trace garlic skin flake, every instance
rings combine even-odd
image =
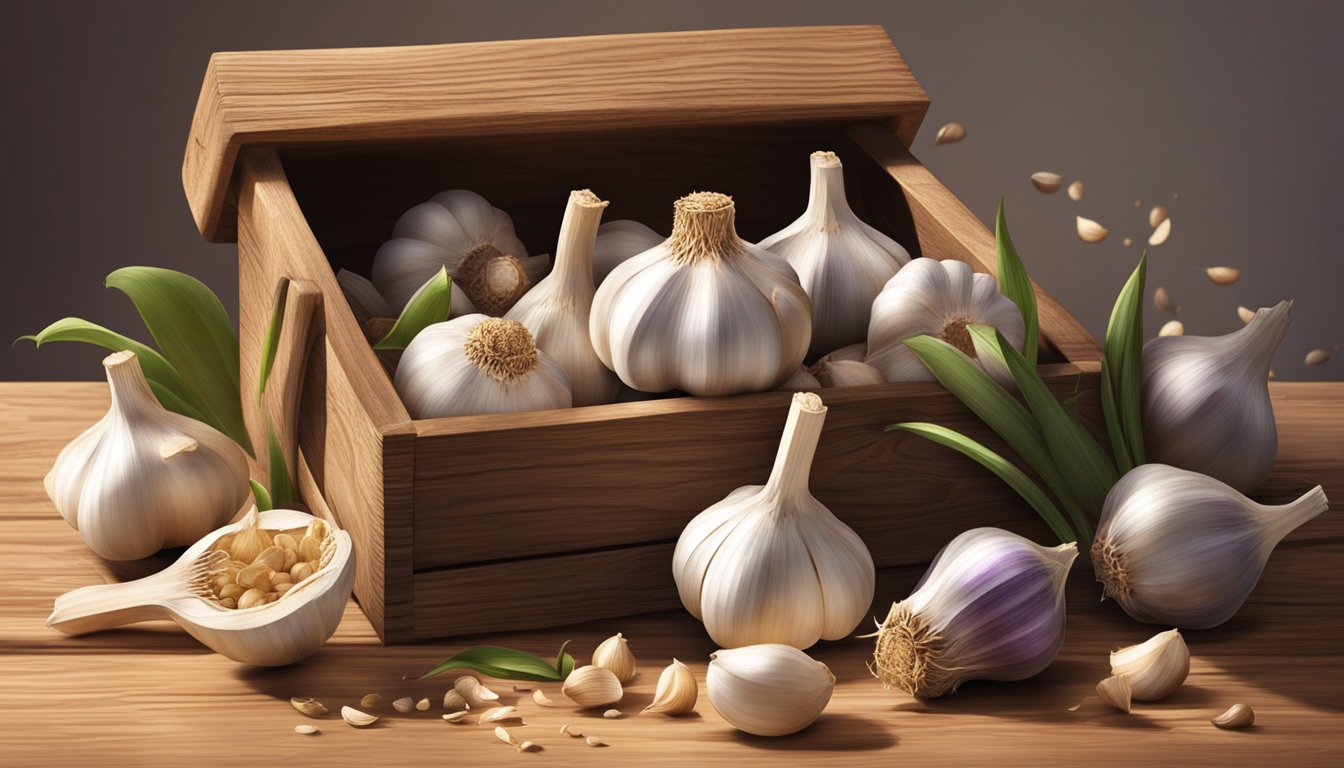
[[[588,190],[571,191],[562,223],[552,272],[531,289],[505,314],[505,318],[522,323],[532,334],[538,348],[559,363],[569,377],[574,406],[596,405],[613,402],[621,382],[603,363],[594,351],[589,331],[589,317],[595,292],[594,275],[594,246],[602,213],[608,204]]]
[[[762,644],[733,649],[719,650],[711,655],[707,675],[707,692],[711,703],[721,717],[736,728],[750,734],[772,737],[791,734],[810,726],[826,707],[832,694],[836,679],[827,666],[792,646],[777,644]]]
[[[1149,461],[1176,466],[1209,475],[1246,494],[1258,488],[1269,475],[1277,456],[1277,428],[1268,389],[1268,373],[1275,352],[1289,327],[1291,302],[1284,301],[1272,308],[1261,308],[1244,328],[1220,337],[1170,336],[1149,340],[1143,347],[1141,392],[1143,431]]]
[[[803,361],[811,336],[810,303],[793,270],[784,259],[739,239],[734,227],[735,211],[732,198],[718,193],[697,192],[676,201],[672,236],[661,244],[618,265],[598,288],[591,313],[590,333],[597,355],[628,387],[649,393],[679,389],[695,396],[715,396],[772,390],[789,378]]]
[[[818,151],[811,155],[811,181],[808,204],[803,214],[789,226],[759,242],[758,246],[784,257],[794,269],[811,302],[812,312],[812,337],[808,355],[810,359],[844,345],[863,341],[866,337],[873,301],[886,283],[911,257],[906,249],[889,237],[859,219],[847,203],[841,161],[834,152]]]
[[[866,615],[873,598],[875,574],[872,558],[861,539],[812,496],[808,488],[808,476],[827,411],[820,397],[812,393],[796,393],[793,398],[771,476],[765,486],[742,486],[695,517],[683,530],[673,554],[673,573],[684,607],[703,622],[710,637],[724,648],[777,642],[802,649],[814,645],[819,639],[834,640],[847,636]]]
[[[44,481],[45,490],[60,513],[94,552],[105,559],[121,561],[142,559],[166,547],[190,545],[234,517],[250,497],[247,457],[233,440],[206,424],[163,408],[154,396],[133,351],[109,354],[103,361],[112,399],[107,414],[62,450]]]
[[[1024,345],[1025,327],[1019,308],[1000,293],[994,276],[974,272],[963,261],[918,258],[903,267],[886,285],[873,303],[865,362],[882,372],[889,381],[929,381],[934,377],[903,341],[925,334],[941,339],[964,352],[997,378],[1011,381],[1011,375],[1004,369],[979,359],[967,325],[977,324],[995,327],[1020,351]]]
[[[568,376],[556,360],[537,349],[531,333],[517,321],[472,314],[431,325],[417,334],[403,352],[393,382],[410,415],[415,419],[567,408],[573,404]]]
[[[954,692],[961,683],[974,679],[1009,681],[1026,679],[1042,671],[1052,662],[1063,644],[1066,620],[1064,586],[1071,566],[1078,553],[1076,543],[1045,548],[1013,533],[995,528],[976,528],[958,535],[939,553],[910,597],[894,605],[879,627],[871,672],[886,685],[918,697],[933,698]]]
[[[1272,551],[1283,537],[1327,509],[1328,501],[1320,485],[1289,504],[1271,506],[1255,503],[1224,483],[1202,474],[1160,464],[1139,465],[1121,478],[1106,497],[1091,554],[1098,581],[1103,585],[1105,596],[1115,599],[1134,620],[1189,629],[1206,629],[1220,625],[1235,615],[1255,586]]]
[[[634,256],[661,244],[667,238],[642,223],[627,219],[620,219],[601,224],[598,230],[593,259],[593,280],[596,285],[600,285],[615,267]]]
[[[1112,675],[1122,676],[1128,680],[1133,699],[1140,701],[1156,701],[1167,697],[1182,685],[1188,675],[1190,667],[1190,655],[1187,645],[1176,628],[1158,634],[1142,643],[1122,648],[1110,654],[1110,664]]]

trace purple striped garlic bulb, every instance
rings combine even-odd
[[[935,698],[955,691],[960,684],[971,679],[1010,681],[1028,678],[1042,671],[1054,660],[1063,643],[1066,625],[1064,588],[1070,567],[1078,553],[1076,542],[1047,548],[1004,530],[987,527],[965,531],[942,549],[910,597],[894,605],[879,627],[871,671],[888,687],[894,687],[920,698]]]

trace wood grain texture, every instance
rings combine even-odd
[[[207,651],[174,625],[160,621],[80,638],[67,638],[43,626],[55,596],[76,587],[145,575],[171,562],[170,552],[137,563],[111,564],[94,557],[49,504],[40,481],[60,448],[100,416],[109,404],[104,384],[0,383],[0,563],[1,700],[13,703],[0,720],[0,757],[6,765],[180,766],[215,761],[243,749],[271,760],[326,765],[376,765],[394,759],[416,764],[506,765],[527,758],[574,766],[682,764],[890,766],[894,764],[1029,766],[1050,765],[1333,765],[1344,747],[1338,727],[1344,704],[1344,518],[1337,506],[1293,534],[1271,558],[1258,587],[1237,617],[1215,630],[1185,633],[1194,657],[1187,684],[1165,702],[1140,705],[1129,717],[1089,704],[1068,713],[1107,672],[1106,652],[1143,639],[1161,628],[1131,622],[1112,602],[1098,603],[1099,587],[1080,571],[1069,581],[1069,632],[1061,655],[1045,673],[1016,684],[969,682],[954,696],[924,703],[883,689],[863,669],[872,641],[854,639],[824,644],[810,651],[839,678],[831,703],[817,724],[795,736],[772,740],[741,736],[719,719],[704,694],[706,661],[714,647],[696,621],[679,611],[551,629],[386,647],[353,602],[333,640],[309,662],[277,670],[247,669]],[[505,682],[494,685],[528,720],[517,733],[544,746],[541,755],[519,755],[496,741],[488,727],[445,725],[438,704],[450,679],[406,680],[467,646],[491,642],[549,654],[567,639],[581,664],[600,640],[620,630],[628,637],[641,669],[620,707],[630,716],[616,721],[564,708],[541,709]],[[1332,496],[1344,493],[1344,384],[1274,384],[1270,387],[1280,427],[1280,462],[1263,495],[1274,501],[1321,482]],[[702,687],[695,715],[679,719],[632,715],[651,700],[659,670],[675,656],[691,665]],[[379,724],[368,731],[349,728],[333,713],[370,692],[431,698],[431,711],[400,716],[384,704]],[[921,566],[880,571],[875,610],[912,589]],[[1218,731],[1206,721],[1238,700],[1254,706],[1258,724],[1246,732]],[[301,718],[286,700],[295,696],[317,696],[334,712],[320,721]],[[565,722],[602,737],[611,746],[595,750],[557,733]],[[291,730],[300,721],[321,727],[320,737],[300,737]],[[960,510],[939,508],[930,515],[955,516]],[[461,581],[456,588],[473,591],[482,585]],[[559,686],[540,684],[557,700]]]
[[[183,184],[199,228],[209,240],[232,240],[234,212],[227,201],[239,151],[246,146],[385,143],[501,134],[555,134],[601,126],[605,130],[723,124],[874,119],[888,122],[907,145],[913,140],[929,101],[881,26],[852,26],[659,33],[388,48],[216,53],[207,67],[183,163]]]

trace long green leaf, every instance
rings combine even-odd
[[[562,645],[557,654],[555,665],[561,679],[567,679],[574,669],[574,660],[571,654],[567,653],[566,650],[571,641],[567,640]]]
[[[270,485],[269,493],[274,504],[284,504],[296,500],[297,496],[295,492],[287,460],[279,437],[272,425],[268,421],[267,428],[268,462]]]
[[[1100,384],[1100,394],[1103,416],[1107,431],[1108,441],[1112,449],[1119,474],[1124,475],[1135,466],[1129,450],[1118,410],[1109,360],[1103,356]]]
[[[503,679],[542,681],[562,681],[569,675],[564,669],[564,659],[568,658],[569,671],[572,671],[572,658],[562,648],[557,657],[558,666],[553,666],[536,655],[522,651],[496,646],[477,646],[454,655],[419,677],[426,679],[453,669],[468,669],[487,675]]]
[[[377,349],[404,349],[419,332],[429,325],[447,320],[451,306],[451,280],[448,276],[445,267],[441,269],[416,291],[408,301],[394,325],[387,335],[373,346]]]
[[[1025,329],[1024,354],[1031,368],[1036,366],[1038,347],[1038,312],[1036,296],[1031,281],[1010,237],[1006,221],[1002,196],[996,218],[996,243],[998,279],[1001,294],[1014,302],[1018,307],[1023,317]]]
[[[1076,541],[1077,537],[1054,504],[1025,474],[1005,458],[965,435],[935,424],[916,422],[907,422],[889,425],[886,430],[901,430],[908,431],[940,444],[954,449],[984,466],[1015,490],[1038,514],[1058,537],[1062,543]]]
[[[270,495],[264,486],[256,480],[249,480],[255,502],[259,511],[267,511],[274,508]]]
[[[1143,341],[1143,308],[1146,279],[1147,254],[1145,250],[1138,264],[1118,296],[1107,327],[1104,353],[1111,380],[1111,390],[1115,399],[1116,411],[1130,457],[1135,465],[1143,464],[1145,460],[1142,432],[1140,387],[1141,383],[1141,356]]]
[[[125,267],[108,275],[106,286],[122,291],[130,298],[163,355],[179,373],[189,389],[183,395],[212,425],[232,438],[252,455],[252,447],[243,421],[239,380],[239,353],[238,340],[228,315],[218,298],[199,280],[178,271],[151,267]]]
[[[273,367],[283,325],[290,279],[282,276],[277,285],[271,316],[263,340],[257,390],[257,399],[259,404],[263,400],[266,386]]]

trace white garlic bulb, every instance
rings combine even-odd
[[[964,532],[942,549],[910,597],[894,605],[879,627],[872,671],[886,685],[919,697],[935,698],[955,691],[962,682],[975,679],[1009,681],[1025,679],[1043,671],[1054,659],[1063,644],[1066,620],[1064,587],[1071,565],[1078,553],[1075,542],[1052,548],[1040,546],[1020,536],[997,528],[978,528]]]
[[[451,416],[569,408],[572,401],[568,378],[560,364],[537,348],[530,332],[516,321],[474,314],[430,325],[414,337],[403,353],[394,375],[394,385],[412,418],[423,419]]]
[[[740,240],[734,229],[734,206],[730,196],[700,191],[676,201],[672,236],[661,244],[618,265],[598,289],[591,314],[590,333],[597,356],[631,388],[655,393],[678,389],[700,397],[772,390],[794,373],[807,351],[811,330],[808,299],[791,267],[782,258]]]
[[[454,279],[454,304],[464,294],[481,313],[501,314],[546,272],[549,259],[544,256],[528,257],[527,250],[516,236],[511,218],[476,193],[466,190],[448,190],[407,211],[396,223],[391,238],[375,254],[372,271],[372,282],[395,310],[400,311],[415,292],[442,267]]]
[[[1091,553],[1098,581],[1103,584],[1106,596],[1114,598],[1133,619],[1188,629],[1204,629],[1218,626],[1233,617],[1253,590],[1273,549],[1286,535],[1328,509],[1328,501],[1320,485],[1289,504],[1274,506],[1257,504],[1215,478],[1163,464],[1146,464],[1135,468],[1123,476],[1107,495]]]
[[[122,350],[103,359],[111,394],[109,413],[64,448],[44,480],[46,492],[60,513],[96,554],[110,560],[134,560],[150,556],[164,547],[187,546],[237,515],[250,496],[247,456],[233,440],[204,423],[162,408],[152,392],[134,353]]]
[[[601,361],[594,350],[589,331],[589,317],[595,292],[593,277],[594,244],[603,209],[608,205],[589,190],[571,191],[561,227],[554,269],[512,307],[505,316],[526,326],[535,338],[538,348],[556,360],[568,375],[575,406],[609,403],[615,399],[621,381]]]
[[[841,161],[834,152],[820,151],[810,155],[811,178],[808,204],[803,214],[789,226],[759,242],[759,246],[784,257],[796,272],[812,304],[812,338],[808,355],[809,359],[844,345],[862,341],[866,336],[873,302],[886,283],[911,258],[906,249],[889,237],[859,219],[847,202]]]
[[[847,636],[866,615],[873,597],[875,573],[872,558],[861,539],[808,492],[808,477],[827,409],[819,397],[812,393],[796,393],[793,398],[772,473],[765,486],[743,486],[695,517],[683,530],[674,552],[673,573],[684,607],[703,622],[713,641],[726,648],[765,643],[778,643],[808,649],[820,639],[835,640]]]
[[[824,358],[809,369],[823,387],[837,387],[858,386],[887,383],[886,377],[879,370],[864,362],[852,360],[829,360]]]
[[[1143,434],[1148,460],[1207,474],[1246,494],[1256,489],[1269,475],[1277,456],[1277,428],[1268,389],[1268,375],[1273,356],[1289,325],[1291,303],[1285,300],[1272,308],[1261,308],[1244,328],[1220,337],[1173,336],[1154,338],[1144,345],[1142,356],[1142,408]]]
[[[1155,635],[1145,642],[1125,647],[1111,653],[1110,660],[1112,675],[1122,676],[1128,680],[1133,699],[1140,701],[1155,701],[1165,698],[1181,686],[1188,676],[1190,665],[1190,655],[1187,645],[1176,628]]]
[[[733,649],[719,650],[710,656],[706,684],[710,702],[723,719],[741,731],[760,736],[781,736],[797,732],[812,724],[829,703],[836,679],[827,666],[792,646],[780,644],[761,644]]]
[[[636,659],[629,648],[628,641],[620,632],[597,645],[592,655],[591,664],[596,667],[606,668],[612,672],[622,684],[630,682],[634,679],[637,673]]]
[[[995,379],[1011,381],[1011,376],[1002,367],[979,358],[968,326],[974,324],[991,326],[999,330],[1014,347],[1021,350],[1025,340],[1025,327],[1019,308],[1000,293],[994,276],[974,272],[963,262],[951,259],[920,258],[910,262],[889,281],[872,305],[865,362],[881,371],[889,381],[931,380],[933,376],[903,341],[925,334],[940,339],[976,359]]]
[[[593,281],[599,286],[616,266],[634,256],[661,244],[666,238],[642,223],[626,219],[621,219],[601,224],[598,230],[593,260]]]

